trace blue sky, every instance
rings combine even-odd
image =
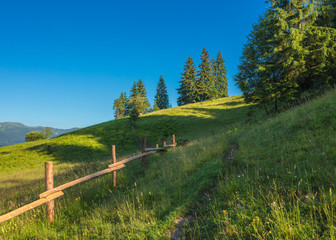
[[[32,126],[48,126],[60,128],[83,127],[107,121],[113,119],[113,102],[124,90],[128,94],[133,82],[141,78],[144,82],[149,100],[153,103],[157,83],[162,73],[165,79],[171,104],[176,107],[178,82],[185,62],[190,55],[198,65],[202,48],[206,47],[211,57],[215,58],[219,50],[225,59],[228,71],[230,96],[240,94],[233,81],[246,37],[251,30],[252,26],[265,11],[266,5],[263,0],[255,0],[227,1],[223,0],[191,1],[126,1],[101,1],[68,1],[59,0],[37,1],[13,0],[0,2],[0,122],[9,121],[16,121]]]

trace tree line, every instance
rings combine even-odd
[[[179,95],[177,102],[179,106],[184,105],[190,103],[200,102],[208,100],[220,98],[228,96],[227,72],[221,52],[218,52],[216,60],[210,58],[207,50],[204,47],[201,56],[201,62],[198,69],[196,67],[192,58],[189,56],[184,66],[184,70],[180,81],[179,80],[180,86],[177,90]]]
[[[269,6],[264,14],[254,26],[247,39],[240,62],[239,71],[235,77],[235,81],[243,93],[246,101],[258,104],[264,107],[267,113],[271,111],[277,112],[282,108],[297,102],[301,99],[332,87],[336,84],[336,0],[268,0]]]
[[[228,91],[227,72],[224,59],[220,51],[218,52],[216,60],[214,59],[210,59],[208,52],[204,47],[201,56],[201,62],[197,69],[192,58],[188,57],[187,62],[185,63],[183,72],[179,82],[180,86],[177,90],[179,95],[177,102],[179,106],[185,104],[199,102],[224,97],[228,97]],[[119,97],[114,102],[113,108],[115,111],[115,118],[118,119],[128,116],[132,119],[137,119],[140,115],[170,107],[166,84],[162,74],[157,85],[153,108],[151,108],[147,96],[145,87],[141,79],[134,83],[130,91],[129,97],[128,98],[126,92],[122,92]]]
[[[147,93],[143,81],[140,79],[134,83],[130,91],[129,97],[127,97],[126,92],[122,92],[119,98],[114,101],[113,109],[115,110],[115,118],[118,119],[129,116],[134,120],[138,118],[139,116],[144,114],[162,109],[165,109],[169,107],[169,101],[166,84],[162,74],[157,85],[156,93],[153,107],[151,108],[147,97]]]

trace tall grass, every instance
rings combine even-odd
[[[146,169],[141,168],[139,160],[129,163],[128,167],[118,172],[118,188],[112,187],[112,176],[108,175],[67,190],[62,198],[56,200],[56,222],[50,225],[45,218],[45,207],[39,208],[0,225],[0,238],[9,239],[169,239],[179,217],[190,219],[183,229],[183,236],[187,239],[336,239],[334,217],[336,196],[334,192],[336,163],[335,137],[336,91],[327,95],[278,115],[266,119],[259,117],[247,122],[247,108],[243,106],[235,108],[239,104],[232,99],[233,103],[208,102],[210,109],[222,106],[230,106],[234,109],[206,110],[207,103],[175,109],[175,111],[190,111],[199,117],[186,117],[176,116],[182,126],[175,125],[192,140],[189,144],[162,154],[156,154],[148,158]],[[61,167],[56,181],[59,183],[103,168],[108,163],[104,160],[92,162],[86,161],[77,163],[68,171]],[[1,202],[11,208],[32,194],[17,187],[9,187],[1,192],[7,195]],[[157,124],[150,116],[145,116],[137,125],[140,132],[159,138],[146,123]],[[38,182],[31,187],[33,195],[43,189],[43,184]],[[208,137],[200,138],[198,132],[205,132],[208,125],[210,130]],[[169,119],[172,111],[161,115],[155,120],[164,122],[162,115]],[[198,125],[190,127],[195,120]],[[7,209],[0,206],[2,213]],[[12,203],[8,204],[8,198]]]
[[[9,239],[23,239],[28,238],[47,239],[133,239],[165,239],[169,237],[169,230],[173,229],[176,218],[188,212],[195,199],[202,198],[202,194],[211,185],[215,185],[222,166],[222,157],[227,150],[226,146],[228,145],[221,134],[198,142],[194,142],[183,148],[179,148],[175,151],[171,150],[164,154],[157,154],[149,159],[146,169],[141,169],[139,161],[131,162],[129,167],[118,172],[118,188],[112,188],[112,176],[105,176],[74,188],[67,190],[64,197],[56,200],[56,210],[55,223],[50,224],[46,221],[44,208],[39,208],[5,223],[0,226],[0,234]],[[218,145],[219,141],[223,144]]]
[[[332,92],[323,97],[269,119],[261,124],[255,124],[248,126],[244,126],[235,133],[229,135],[239,146],[234,159],[222,172],[222,180],[219,181],[217,190],[213,192],[212,198],[197,208],[200,216],[191,224],[188,237],[193,238],[208,237],[212,239],[244,239],[248,238],[263,239],[336,239],[334,217],[336,196],[334,192],[335,185],[336,155],[336,141],[335,132],[336,122],[334,117],[336,113],[336,92]]]

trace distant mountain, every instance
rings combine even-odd
[[[27,133],[34,131],[40,132],[45,128],[41,126],[35,127],[26,126],[20,123],[16,122],[0,122],[0,147],[3,146],[11,145],[25,142],[25,137]],[[64,129],[60,129],[52,128],[53,134],[51,137],[55,137],[66,133],[74,131],[79,129],[80,128]]]

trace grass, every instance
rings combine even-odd
[[[101,124],[77,131],[57,138],[5,147],[0,148],[0,160],[1,186],[0,195],[5,197],[0,197],[0,213],[5,213],[16,208],[21,204],[25,204],[37,199],[38,193],[42,192],[44,187],[43,172],[44,161],[55,161],[55,186],[80,176],[105,168],[110,158],[111,153],[110,149],[112,144],[116,145],[119,160],[122,156],[138,151],[138,147],[128,119],[122,119]],[[224,129],[240,121],[245,121],[248,108],[240,96],[217,100],[205,103],[198,103],[178,108],[169,109],[147,115],[141,118],[136,123],[137,138],[147,137],[149,145],[158,143],[162,137],[166,138],[175,132],[178,142],[187,139],[193,141],[201,136],[214,135],[218,128]],[[122,197],[130,185],[134,184],[135,179],[145,178],[145,171],[139,168],[140,163],[131,163],[129,167],[118,174],[119,188],[111,189],[111,179],[107,176],[83,185],[89,187],[84,191],[77,187],[66,192],[65,201],[57,200],[62,206],[66,205],[68,209],[74,209],[72,202],[81,195],[81,203],[84,198],[83,192],[89,196],[101,196],[94,199],[105,202],[101,195],[101,190],[111,198],[120,192]],[[36,222],[32,220],[42,218],[42,223],[44,219],[44,210],[37,216],[32,218],[36,213],[28,213],[15,219],[7,224],[18,222],[25,226],[25,219],[30,217],[29,221]],[[23,227],[18,234],[4,223],[2,233],[9,237],[11,232],[16,236],[27,236],[22,233]],[[69,224],[69,214],[65,217],[56,217],[64,220],[62,229],[66,229]],[[76,212],[70,219],[80,219],[81,214]],[[190,165],[187,170],[190,175],[195,167]],[[152,177],[143,179],[144,182],[151,182]],[[104,181],[106,182],[100,184],[101,188],[97,188],[97,182]],[[89,200],[86,204],[91,207],[93,203]],[[41,229],[39,221],[37,221],[37,229]],[[162,159],[157,167],[162,168]],[[121,198],[120,202],[125,202],[125,198]],[[171,211],[166,208],[163,212]],[[150,173],[149,166],[146,172]],[[153,172],[157,174],[156,168]],[[178,204],[172,200],[174,205]],[[26,228],[31,230],[32,226]],[[126,190],[121,187],[125,186]],[[154,157],[153,161],[157,161]]]
[[[205,201],[197,207],[196,211],[199,216],[190,226],[188,236],[192,238],[199,238],[208,237],[212,239],[244,239],[248,238],[261,239],[336,239],[335,229],[336,223],[334,217],[336,196],[334,192],[336,179],[335,175],[336,165],[336,139],[335,135],[336,121],[334,117],[336,113],[336,91],[318,99],[257,124],[245,126],[228,136],[237,143],[239,147],[232,163],[228,163],[219,183],[210,200]]]
[[[336,92],[334,91],[311,102],[278,115],[265,118],[258,110],[252,119],[248,114],[250,108],[243,103],[241,97],[235,97],[170,109],[144,116],[136,125],[137,137],[148,136],[151,145],[157,143],[162,136],[175,132],[180,142],[186,138],[191,140],[189,144],[149,158],[147,168],[141,169],[139,160],[129,163],[128,167],[118,172],[118,187],[113,189],[111,174],[64,191],[66,195],[56,201],[56,221],[52,224],[46,223],[44,206],[0,225],[0,238],[13,239],[168,239],[176,224],[175,220],[183,216],[191,219],[184,229],[183,235],[188,239],[336,239],[334,217],[336,196],[334,190],[336,163],[335,136]],[[16,208],[19,203],[26,203],[37,198],[38,193],[43,191],[43,178],[30,176],[47,156],[55,162],[57,167],[56,185],[105,167],[109,158],[111,142],[117,142],[117,150],[122,156],[138,149],[126,118],[95,126],[51,140],[14,146],[0,149],[1,162],[13,156],[18,156],[28,148],[36,147],[35,153],[41,158],[34,159],[26,152],[32,167],[24,163],[29,179],[25,187],[9,183],[0,191],[0,214]],[[4,168],[0,172],[7,172],[0,181],[15,179],[11,164],[0,163]],[[55,147],[50,153],[47,146]],[[70,151],[73,155],[65,157]]]

